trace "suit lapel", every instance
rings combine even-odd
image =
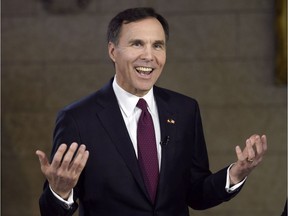
[[[110,137],[115,146],[125,162],[128,168],[132,174],[142,190],[148,198],[149,196],[146,190],[138,164],[138,162],[133,145],[128,132],[120,110],[116,97],[112,88],[112,81],[109,85],[105,87],[101,90],[101,94],[99,98],[100,103],[102,108],[97,110],[97,115]]]
[[[168,175],[170,167],[174,167],[170,164],[174,162],[174,158],[176,145],[175,141],[177,125],[177,113],[173,110],[172,105],[169,101],[169,95],[160,90],[159,88],[155,87],[154,90],[154,95],[156,100],[158,111],[160,124],[161,134],[161,142],[162,140],[161,149],[161,163],[160,176],[159,180],[157,196],[161,196],[162,192],[165,191],[165,187],[167,186],[167,181],[169,181],[169,177]]]

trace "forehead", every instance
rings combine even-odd
[[[128,24],[123,23],[121,29],[120,36],[120,40],[124,38],[129,39],[148,39],[148,38],[156,40],[161,40],[165,41],[165,33],[163,28],[160,22],[155,18],[148,18],[140,20],[134,22],[126,23]]]

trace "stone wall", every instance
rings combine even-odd
[[[38,160],[35,154],[36,149],[42,149],[48,153],[51,149],[52,132],[57,111],[62,107],[100,88],[114,74],[112,66],[108,58],[105,38],[107,25],[112,16],[127,7],[150,6],[155,8],[167,18],[171,27],[171,38],[169,42],[167,64],[158,85],[196,98],[200,104],[212,171],[216,171],[228,165],[236,160],[234,148],[237,144],[243,146],[247,137],[254,133],[267,134],[269,145],[269,150],[262,164],[249,177],[245,186],[239,195],[232,200],[217,207],[204,211],[191,211],[191,215],[208,216],[221,216],[225,215],[242,216],[263,216],[280,215],[286,199],[287,166],[286,162],[287,138],[287,127],[286,86],[277,86],[274,81],[275,67],[274,59],[275,53],[274,1],[270,0],[177,0],[123,0],[91,0],[86,7],[80,9],[59,0],[66,11],[48,10],[40,0],[2,0],[2,122],[1,177],[2,203],[1,210],[4,216],[39,216],[38,201],[44,179],[41,173]]]

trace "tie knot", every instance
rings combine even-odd
[[[146,110],[147,108],[147,104],[145,100],[141,98],[140,98],[136,106],[138,107],[142,110]]]

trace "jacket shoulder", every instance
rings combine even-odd
[[[115,101],[116,97],[113,91],[111,83],[106,83],[108,84],[104,85],[101,89],[75,101],[61,109],[60,112],[62,111],[67,112],[87,111],[92,110],[96,111],[107,105],[111,104],[111,102]]]
[[[164,100],[174,104],[181,105],[194,105],[198,106],[198,103],[196,99],[178,92],[164,88],[156,86],[155,85],[154,92],[156,97],[158,96],[164,99]]]

